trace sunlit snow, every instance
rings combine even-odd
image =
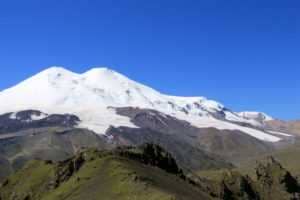
[[[113,109],[107,107],[121,107],[128,106],[154,109],[164,113],[172,115],[190,122],[194,125],[200,127],[214,127],[219,129],[240,130],[259,139],[274,142],[281,139],[274,136],[255,129],[244,127],[217,119],[213,117],[215,114],[224,113],[224,120],[249,123],[255,125],[259,125],[259,123],[251,118],[244,117],[227,109],[221,104],[203,97],[181,97],[165,95],[151,88],[136,82],[114,71],[107,68],[95,68],[81,74],[72,72],[60,67],[51,67],[11,88],[0,92],[0,113],[14,112],[22,110],[33,109],[41,111],[50,114],[63,114],[68,113],[77,115],[81,120],[80,127],[88,128],[99,134],[104,134],[106,129],[111,125],[137,127],[131,123],[129,118],[118,115]],[[33,119],[38,119],[34,116]]]

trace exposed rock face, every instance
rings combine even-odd
[[[225,200],[234,199],[240,200],[241,199],[250,200],[255,199],[268,200],[295,200],[300,199],[300,186],[295,177],[294,177],[286,170],[272,157],[268,157],[266,160],[258,164],[256,170],[256,181],[251,180],[248,176],[243,176],[237,172],[228,172],[224,175],[223,180],[221,184],[220,191],[220,198]]]
[[[146,164],[157,167],[164,170],[169,173],[180,175],[184,175],[182,171],[177,164],[175,160],[170,153],[166,151],[161,147],[157,145],[148,143],[139,147],[140,151],[140,152],[135,150],[137,149],[133,147],[130,147],[126,149],[119,148],[117,151],[121,155],[129,157],[133,159],[136,159],[145,164]]]
[[[58,114],[50,115],[34,110],[25,110],[27,111],[23,111],[15,113],[9,113],[1,115],[0,116],[0,134],[9,133],[15,132],[27,129],[37,128],[50,127],[73,127],[78,124],[80,120],[77,116],[73,115],[66,114],[62,115]]]
[[[276,161],[273,157],[268,157],[265,163],[261,163],[257,166],[256,171],[257,179],[260,189],[261,187],[262,198],[277,199],[300,199],[300,186],[296,178],[291,175],[287,170],[282,167],[280,163]]]
[[[234,164],[238,165],[240,161],[270,152],[273,150],[272,145],[245,134],[238,130],[221,130],[213,128],[199,128],[192,125],[186,121],[178,119],[172,116],[154,110],[129,107],[125,107],[123,108],[115,108],[118,114],[126,116],[130,118],[131,122],[140,128],[135,128],[115,127],[110,129],[105,133],[108,135],[113,135],[114,139],[121,145],[138,145],[142,143],[149,142],[159,144],[172,153],[180,164],[184,163],[193,168],[197,168],[202,169],[206,168],[199,156],[194,158],[193,155],[200,151],[211,157],[217,156],[223,158],[218,160],[225,160]],[[186,156],[179,156],[189,151],[187,155],[194,161],[188,163],[186,160]],[[195,163],[198,159],[202,163]]]
[[[111,135],[118,146],[122,146],[127,145],[137,146],[141,145],[145,143],[152,143],[157,144],[161,146],[165,149],[172,154],[178,163],[182,168],[197,169],[210,169],[231,168],[234,166],[225,160],[218,156],[205,151],[198,148],[194,145],[192,145],[183,138],[174,136],[175,135],[166,134],[147,128],[140,128],[136,129],[123,127],[116,128],[112,127],[107,131],[108,135]]]
[[[77,153],[87,148],[108,149],[110,148],[106,137],[98,135],[90,131],[83,129],[79,129],[47,128],[45,129],[33,129],[27,132],[21,131],[22,136],[8,138],[0,140],[0,163],[1,165],[0,182],[11,173],[23,167],[26,162],[33,159],[57,161],[61,161],[69,158],[73,156]]]
[[[61,162],[58,163],[57,167],[56,167],[54,180],[50,182],[49,187],[50,185],[52,189],[56,188],[63,182],[67,181],[71,176],[77,172],[86,161],[87,160],[83,153],[79,153],[79,154],[74,157],[74,158]]]
[[[237,172],[228,171],[224,176],[224,178],[221,184],[221,187],[220,198],[226,200],[256,200],[260,199],[258,194],[253,187],[253,181],[247,176],[245,177],[240,174]]]

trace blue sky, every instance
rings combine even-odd
[[[279,118],[290,119],[300,118],[300,2],[296,0],[269,0],[230,0],[226,1],[218,0],[155,0],[148,1],[134,0],[45,0],[5,0],[0,2],[0,90],[9,87],[49,66],[55,65],[64,66],[69,69],[78,72],[82,72],[94,66],[106,66],[165,93],[187,96],[205,96],[219,101],[235,110],[260,110]]]

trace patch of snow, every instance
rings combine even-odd
[[[96,110],[98,112],[90,112],[95,109],[94,107],[92,108],[86,108],[82,110],[78,110],[74,112],[76,116],[80,116],[81,121],[78,126],[80,128],[85,128],[93,131],[96,133],[101,134],[105,134],[106,131],[111,125],[116,126],[124,126],[128,127],[137,128],[130,120],[128,117],[126,117],[118,115],[114,109],[110,109],[103,107],[97,107]]]
[[[267,132],[268,132],[272,134],[283,136],[289,137],[293,137],[294,136],[286,133],[276,131],[272,131],[268,130]]]
[[[17,118],[17,114],[18,113],[14,112],[10,114],[9,119],[11,119],[16,120]]]
[[[266,114],[261,112],[249,111],[243,111],[245,112],[241,112],[237,113],[239,116],[245,119],[260,121],[262,122],[269,121],[273,120],[274,119],[270,116]]]
[[[32,121],[42,120],[43,119],[48,117],[48,115],[44,113],[39,114],[41,115],[32,114],[30,117]]]
[[[108,140],[112,141],[114,138],[114,136],[112,135],[107,135]]]
[[[188,117],[181,115],[174,115],[179,119],[185,120],[189,122],[194,126],[198,127],[199,128],[207,128],[212,127],[216,128],[220,130],[237,130],[245,133],[260,140],[266,141],[269,142],[277,142],[281,140],[281,138],[274,136],[262,131],[252,128],[240,126],[239,125],[224,121],[216,119],[212,117],[203,117],[200,119],[196,117]]]

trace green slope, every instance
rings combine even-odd
[[[133,199],[161,200],[182,199],[212,199],[199,189],[185,180],[180,175],[180,171],[176,174],[168,173],[164,170],[150,165],[142,164],[140,160],[129,158],[129,156],[120,155],[120,153],[116,153],[100,152],[91,150],[77,156],[73,159],[57,164],[48,163],[44,161],[33,161],[29,163],[21,170],[5,181],[0,189],[0,195],[1,199],[28,200],[61,200],[65,199],[72,200],[99,200],[112,199],[116,200]],[[160,160],[165,159],[157,157]],[[172,164],[169,159],[167,161]],[[169,165],[166,169],[170,169]]]
[[[296,139],[293,144],[286,145],[277,149],[276,149],[272,152],[267,154],[263,154],[260,156],[256,157],[256,158],[242,164],[238,169],[241,173],[245,174],[249,174],[250,176],[254,176],[255,174],[255,166],[257,165],[257,161],[263,160],[266,156],[271,156],[278,160],[284,167],[294,175],[298,177],[300,177],[300,161],[299,157],[300,153],[300,143],[299,139]]]
[[[210,181],[196,176],[192,176],[188,178],[178,166],[171,154],[167,152],[159,146],[152,144],[145,144],[138,148],[132,147],[126,147],[120,148],[110,151],[99,151],[95,149],[91,149],[80,153],[70,159],[55,163],[51,161],[31,161],[23,168],[3,182],[0,188],[0,200],[127,200],[208,200],[212,199],[233,200],[293,200],[300,199],[300,185],[297,179],[274,158],[270,157],[258,163],[255,169],[255,177],[251,177],[238,172],[237,169],[218,173],[214,181]]]

